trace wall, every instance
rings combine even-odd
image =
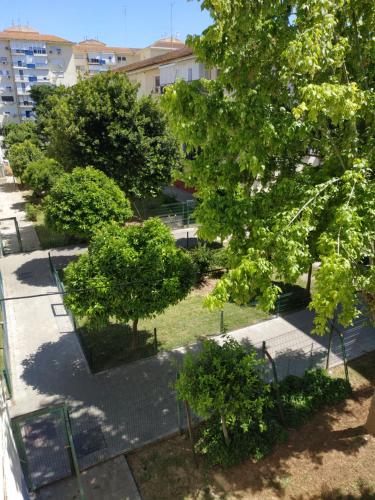
[[[179,60],[172,63],[160,66],[160,82],[162,87],[174,83],[178,80],[182,80],[189,81],[189,69],[193,70],[191,76],[192,76],[191,80],[197,80],[206,76],[205,71],[203,65],[196,62],[194,56],[188,58],[183,60]]]
[[[128,73],[127,75],[129,79],[132,83],[139,83],[140,85],[138,92],[138,97],[147,96],[154,94],[155,88],[155,77],[160,75],[159,67],[153,67],[151,68],[141,69]]]
[[[27,500],[29,497],[23,475],[15,443],[11,429],[10,419],[6,404],[4,397],[4,393],[2,385],[2,381],[0,378],[0,492],[3,492],[3,496],[4,500]]]

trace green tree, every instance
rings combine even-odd
[[[36,120],[35,125],[38,136],[43,145],[47,146],[49,139],[46,129],[46,125],[51,112],[60,99],[66,92],[66,87],[62,85],[57,86],[42,84],[41,85],[33,85],[30,91],[30,96],[35,104],[33,110],[36,115]]]
[[[263,362],[258,360],[255,352],[247,352],[244,347],[233,339],[227,338],[221,346],[215,340],[207,340],[203,342],[202,349],[198,354],[190,354],[184,357],[183,367],[180,372],[176,387],[178,398],[182,400],[187,400],[196,414],[205,419],[216,416],[220,418],[225,442],[229,446],[230,438],[230,427],[240,425],[246,433],[254,425],[259,427],[264,425],[263,416],[265,408],[270,404],[267,395],[270,387],[263,382],[259,368]]]
[[[3,145],[6,152],[15,144],[19,144],[27,140],[31,142],[37,146],[40,146],[40,142],[37,134],[35,122],[31,121],[26,121],[19,124],[12,123],[5,126],[4,129],[4,136]]]
[[[137,85],[131,84],[124,74],[107,72],[83,81],[67,89],[60,95],[48,99],[48,104],[52,105],[47,114],[39,118],[49,138],[49,154],[59,161],[68,169],[78,166],[92,165],[117,181],[128,195],[140,196],[157,194],[161,188],[170,181],[172,169],[178,166],[179,156],[176,142],[167,129],[165,117],[156,103],[150,98],[137,99]]]
[[[14,143],[9,149],[7,157],[10,163],[11,168],[14,176],[21,179],[28,165],[32,162],[40,160],[44,158],[44,154],[41,149],[28,139],[20,143]]]
[[[91,167],[76,168],[69,174],[62,175],[54,184],[49,194],[45,199],[44,207],[46,224],[56,231],[81,239],[89,239],[102,223],[113,221],[123,224],[133,215],[130,205],[124,194],[114,181],[101,172]]]
[[[186,296],[195,282],[196,270],[188,253],[176,247],[174,239],[169,229],[158,219],[150,219],[142,224],[125,227],[114,224],[107,224],[97,232],[90,243],[88,253],[81,256],[76,262],[70,263],[65,272],[65,282],[68,293],[65,298],[65,302],[75,315],[87,318],[91,327],[97,329],[108,324],[113,318],[120,322],[133,322],[133,331],[137,333],[138,319],[153,317],[162,312],[170,305],[175,304]]]
[[[39,197],[49,192],[53,186],[64,172],[63,168],[53,159],[51,159],[46,157],[29,163],[22,175],[22,181],[32,189],[35,196]]]
[[[213,23],[199,36],[190,38],[189,43],[200,61],[208,67],[220,69],[218,81],[179,82],[167,90],[164,102],[176,132],[189,151],[201,151],[188,164],[185,174],[187,183],[196,187],[201,202],[198,209],[202,237],[212,240],[218,237],[229,238],[231,270],[217,286],[209,301],[210,306],[220,306],[228,299],[246,303],[257,295],[260,304],[267,309],[271,309],[280,291],[271,281],[276,279],[292,283],[316,261],[322,262],[315,276],[315,292],[311,305],[316,313],[314,331],[323,335],[338,309],[339,323],[347,327],[358,314],[358,292],[374,290],[375,224],[375,92],[375,59],[374,42],[375,2],[368,0],[307,0],[252,2],[245,0],[205,0],[201,5],[210,12]],[[370,257],[370,266],[361,265],[363,257]]]

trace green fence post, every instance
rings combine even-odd
[[[221,310],[220,313],[220,334],[225,334],[225,330],[224,317],[224,310]]]
[[[19,244],[20,252],[23,253],[23,246],[21,237],[19,227],[19,225],[16,217],[13,217],[14,221],[16,230],[17,238]]]
[[[71,457],[73,462],[73,466],[76,474],[79,491],[81,500],[85,500],[85,495],[83,485],[81,479],[80,471],[77,457],[75,451],[73,439],[71,431],[70,420],[68,410],[66,404],[63,407],[63,415],[69,446],[71,453]]]
[[[30,491],[34,491],[34,487],[31,478],[27,460],[26,451],[20,428],[20,423],[17,421],[11,423],[13,433],[21,464],[22,469],[28,490]]]
[[[349,374],[347,364],[347,357],[345,345],[344,341],[344,337],[342,332],[338,332],[341,344],[342,352],[344,363],[345,377],[347,382],[349,382]]]
[[[178,424],[179,432],[181,435],[183,433],[182,428],[182,424],[181,409],[181,405],[180,401],[176,396],[177,412],[177,420]],[[176,371],[176,382],[178,381],[179,377],[179,373],[180,372]]]

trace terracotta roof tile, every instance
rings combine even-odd
[[[38,32],[34,31],[28,31],[24,30],[20,31],[9,29],[0,32],[0,40],[17,40],[34,41],[55,42],[68,44],[72,44],[74,43],[60,37],[54,35],[42,34]]]

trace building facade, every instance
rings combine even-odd
[[[192,81],[202,79],[200,78],[213,79],[217,78],[217,69],[212,70],[206,69],[204,65],[198,62],[191,48],[184,46],[171,52],[146,59],[115,69],[126,74],[131,82],[139,84],[138,96],[153,95],[159,95],[163,93],[165,87],[174,83],[178,80]]]
[[[32,28],[23,26],[13,26],[0,32],[0,130],[6,123],[17,123],[34,118],[33,108],[34,104],[30,96],[30,91],[33,85],[62,85],[69,86],[73,85],[81,78],[88,78],[100,73],[128,66],[133,67],[140,63],[141,67],[139,72],[128,73],[131,80],[140,83],[139,95],[147,95],[151,93],[160,93],[160,75],[159,62],[163,62],[169,55],[179,53],[187,48],[180,40],[169,38],[158,40],[149,46],[142,49],[136,49],[117,47],[110,47],[98,40],[93,39],[85,40],[77,44],[53,35],[44,35]],[[150,67],[150,61],[157,59],[154,67]]]
[[[85,78],[90,77],[102,72],[108,71],[117,67],[132,63],[138,60],[140,56],[140,49],[133,49],[117,47],[109,47],[104,43],[98,40],[92,39],[88,39],[76,44],[74,47],[74,56],[77,75],[79,77]]]
[[[15,26],[0,32],[0,128],[7,123],[16,123],[33,118],[33,103],[30,97],[30,91],[33,85],[39,84],[54,85],[73,85],[76,81],[76,74],[73,53],[73,43],[59,37],[51,35],[44,35],[29,27]]]

